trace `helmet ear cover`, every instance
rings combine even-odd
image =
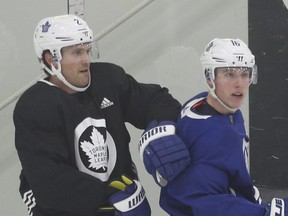
[[[51,52],[48,50],[44,50],[42,54],[42,59],[41,57],[42,61],[42,65],[43,63],[46,67],[44,67],[43,69],[45,73],[49,78],[51,75],[45,68],[48,67],[47,68],[51,70],[51,65],[47,62],[46,58],[48,58],[45,56],[50,55],[51,57]],[[40,59],[39,60],[40,62]]]
[[[205,77],[207,81],[210,81],[214,79],[210,76],[213,75],[210,73],[212,73],[209,69],[205,68],[204,71]]]

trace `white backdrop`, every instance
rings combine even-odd
[[[196,93],[205,89],[200,70],[199,58],[205,46],[212,38],[219,37],[240,38],[248,43],[248,5],[247,0],[155,0],[123,24],[98,41],[100,53],[100,61],[106,61],[118,64],[140,81],[157,83],[167,86],[175,97],[184,102]],[[0,103],[8,98],[32,80],[39,76],[41,72],[33,50],[32,36],[36,25],[41,18],[67,13],[67,0],[28,0],[24,1],[14,0],[1,0],[4,7],[0,8],[0,98]],[[1,124],[0,135],[0,215],[7,216],[28,215],[18,193],[20,166],[14,146],[14,128],[12,120],[12,113],[15,103],[14,102],[0,111],[0,120]],[[139,0],[85,0],[85,18],[96,35],[119,18],[143,1]],[[152,208],[153,216],[162,216],[166,215],[158,206],[159,189],[145,170],[137,151],[137,143],[141,132],[128,125],[132,136],[131,151]],[[248,127],[248,101],[242,108],[247,125]]]

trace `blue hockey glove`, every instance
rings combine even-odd
[[[288,216],[287,201],[287,199],[283,200],[285,199],[277,198],[273,198],[271,202],[266,207],[267,211],[265,215],[266,216]]]
[[[117,192],[111,196],[110,196],[109,200],[110,204],[114,206],[116,210],[116,215],[119,216],[151,216],[151,211],[150,206],[145,195],[145,191],[140,182],[136,181],[137,180],[132,180],[125,176],[122,176],[122,179],[113,181],[109,184],[109,186],[119,190],[119,192]]]
[[[139,142],[139,149],[140,155],[144,163],[146,170],[151,174],[158,185],[162,187],[166,186],[170,182],[181,172],[190,164],[190,155],[188,150],[186,146],[183,142],[175,133],[175,122],[165,121],[159,123],[159,125],[156,121],[152,121],[149,125],[147,129],[143,134]]]

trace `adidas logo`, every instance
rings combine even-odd
[[[113,105],[114,103],[109,100],[106,98],[104,98],[101,104],[100,109],[103,109]]]

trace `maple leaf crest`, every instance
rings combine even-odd
[[[89,168],[94,168],[97,170],[101,168],[103,168],[103,170],[106,170],[107,168],[107,163],[108,159],[107,155],[107,145],[104,141],[103,135],[101,133],[100,134],[96,128],[93,128],[90,138],[91,138],[92,143],[88,141],[83,141],[80,146],[89,158],[89,162],[90,162]]]
[[[49,22],[50,21],[45,21],[47,22],[43,25],[42,26],[42,32],[45,32],[43,33],[48,32],[49,29],[51,25]]]

